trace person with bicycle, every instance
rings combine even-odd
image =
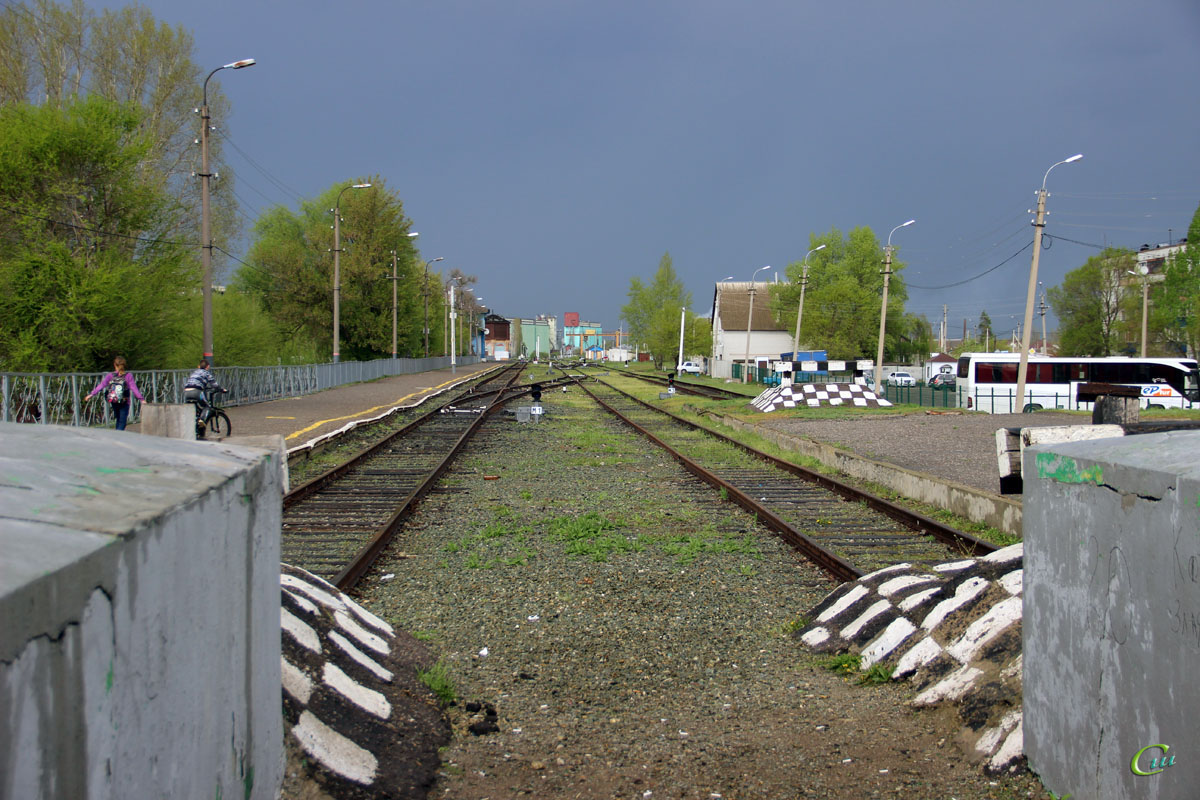
[[[193,371],[185,382],[184,391],[185,402],[192,403],[196,406],[197,430],[201,431],[205,420],[205,414],[209,406],[207,394],[210,390],[219,389],[215,376],[209,370],[209,362],[203,358],[199,362],[198,367]]]

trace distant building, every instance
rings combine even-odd
[[[720,282],[715,284],[712,319],[713,343],[713,356],[710,363],[711,375],[718,378],[732,378],[733,363],[745,363],[748,346],[751,366],[763,359],[770,361],[779,360],[781,353],[792,351],[792,335],[785,325],[775,320],[770,309],[770,282]],[[754,293],[753,320],[748,323],[751,292]]]
[[[1143,290],[1143,279],[1147,286],[1165,281],[1165,269],[1169,262],[1187,247],[1188,241],[1185,237],[1173,242],[1161,243],[1155,245],[1143,244],[1136,255],[1137,264],[1134,270],[1138,275],[1123,274],[1118,276],[1121,286],[1140,295]],[[1140,331],[1126,329],[1125,348],[1126,352],[1135,354],[1140,348]],[[1124,308],[1118,312],[1118,319],[1122,321],[1127,320]],[[1136,317],[1140,319],[1140,304]]]
[[[495,360],[507,360],[512,356],[511,325],[509,320],[499,315],[488,313],[484,320],[485,333],[484,338],[485,355]]]
[[[529,359],[547,357],[551,352],[559,349],[557,334],[557,318],[545,315],[539,315],[533,318],[523,318],[513,321],[514,330],[512,338],[515,353],[519,356],[524,356]]]
[[[581,320],[578,312],[565,312],[562,342],[562,351],[578,356],[581,352],[586,353],[594,347],[604,348],[602,323]]]

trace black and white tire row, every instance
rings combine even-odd
[[[1017,544],[978,558],[940,564],[927,571],[906,563],[890,566],[840,586],[812,610],[809,624],[796,633],[797,638],[813,651],[830,653],[859,652],[863,671],[877,664],[886,664],[893,679],[911,679],[919,690],[912,704],[927,707],[950,701],[971,709],[969,731],[978,757],[991,773],[1020,768],[1023,751],[1021,673],[1022,563],[1023,545]],[[980,725],[981,708],[986,720]]]
[[[383,798],[411,796],[415,787],[404,785],[434,773],[438,764],[413,765],[418,756],[412,745],[413,711],[440,716],[432,705],[403,702],[408,694],[425,691],[411,665],[397,664],[392,654],[397,632],[388,623],[363,608],[327,582],[303,570],[284,564],[281,569],[281,599],[283,707],[287,732],[304,751],[308,768],[329,795],[340,798]]]

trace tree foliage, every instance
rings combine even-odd
[[[193,59],[193,38],[185,29],[156,21],[150,11],[140,5],[94,11],[79,0],[66,4],[46,0],[4,4],[0,16],[0,104],[6,106],[27,103],[62,109],[74,103],[77,97],[88,96],[142,109],[136,125],[148,144],[141,167],[149,180],[161,181],[186,212],[175,216],[171,236],[197,242],[200,213],[200,154],[195,142],[201,122],[194,110],[201,105],[204,73]],[[211,181],[212,236],[217,247],[224,247],[241,233],[233,193],[233,173],[223,159],[224,122],[229,119],[229,103],[221,91],[217,74],[209,85],[208,101],[215,129],[209,143],[210,170],[221,177]],[[223,255],[214,251],[214,262],[220,275]]]
[[[333,252],[332,209],[341,210],[340,309],[341,355],[352,359],[390,356],[392,329],[392,253],[397,257],[398,350],[402,356],[423,355],[423,266],[408,235],[412,222],[404,215],[402,203],[380,177],[370,178],[370,188],[344,191],[351,182],[335,185],[314,200],[302,202],[297,213],[281,206],[268,210],[256,223],[248,260],[253,265],[239,270],[237,286],[258,298],[262,307],[286,338],[300,346],[313,343],[326,358],[332,354]],[[430,315],[430,328],[435,328],[437,317]]]
[[[1200,207],[1198,207],[1189,226],[1188,235],[1188,245],[1165,264],[1163,281],[1153,287],[1151,321],[1160,333],[1172,355],[1185,355],[1195,358],[1200,352]]]
[[[824,234],[810,236],[809,250],[824,244],[825,248],[809,256],[809,282],[806,290],[799,349],[826,349],[831,358],[846,359],[873,357],[877,346],[882,293],[883,248],[869,227],[855,227],[846,235],[834,227]],[[887,329],[885,335],[885,358],[897,359],[904,352],[911,352],[914,324],[904,313],[907,291],[901,273],[906,264],[893,258],[889,294]],[[773,286],[772,307],[779,319],[788,321],[793,331],[799,306],[802,260],[787,265],[788,283]]]
[[[673,361],[677,354],[680,330],[681,310],[691,306],[692,297],[677,276],[669,253],[664,253],[660,260],[658,269],[648,286],[636,277],[632,278],[628,292],[629,302],[621,309],[621,317],[629,326],[631,340],[639,345],[647,345],[656,364],[660,367],[666,359]]]
[[[1049,302],[1059,320],[1059,354],[1066,356],[1110,356],[1120,351],[1119,320],[1123,306],[1127,301],[1128,290],[1121,277],[1136,266],[1136,256],[1132,251],[1121,248],[1107,248],[1099,254],[1089,258],[1084,265],[1066,274],[1062,285],[1046,290]]]
[[[153,148],[138,108],[93,98],[61,106],[0,105],[0,362],[6,370],[73,371],[105,365],[119,352],[136,364],[160,365],[166,362],[179,335],[187,288],[199,285],[197,272],[184,247],[168,239],[178,220],[181,207],[142,167]]]

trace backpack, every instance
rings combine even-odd
[[[118,378],[114,377],[107,390],[106,399],[111,404],[122,404],[128,402],[126,379],[123,377]]]

